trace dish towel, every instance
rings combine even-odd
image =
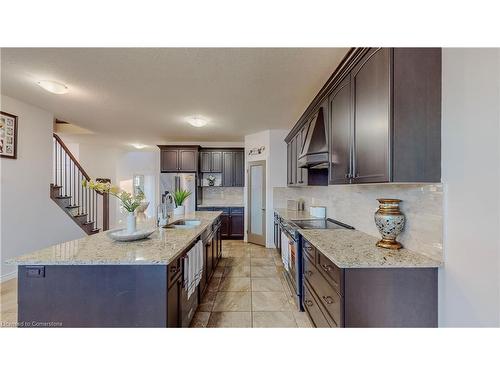
[[[281,252],[282,260],[284,267],[288,272],[289,270],[289,240],[287,236],[283,233],[281,233]]]
[[[203,244],[200,239],[192,248],[187,254],[184,260],[184,284],[187,290],[187,294],[188,300],[195,291],[201,280],[203,273]]]

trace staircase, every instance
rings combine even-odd
[[[54,165],[53,182],[50,186],[50,197],[83,231],[89,235],[98,233],[100,230],[99,226],[104,230],[109,229],[109,198],[108,194],[102,194],[90,189],[83,187],[81,183],[83,179],[90,180],[89,176],[85,171],[77,160],[57,134],[53,134],[53,159]],[[105,182],[109,182],[109,179],[95,179],[98,181]]]

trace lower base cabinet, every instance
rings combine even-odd
[[[356,327],[363,328],[376,327],[380,328],[391,327],[437,327],[437,268],[339,268],[317,249],[304,239],[302,239],[303,257],[303,305],[305,310],[315,327]]]
[[[169,283],[167,295],[167,327],[176,328],[189,326],[199,303],[203,297],[205,293],[220,259],[222,255],[221,226],[221,219],[219,218],[202,234],[201,239],[204,245],[204,267],[202,277],[196,291],[188,298],[187,285],[184,285],[184,277],[186,270],[184,266],[184,258],[187,253],[197,241],[193,242],[192,246],[182,255],[168,266],[168,271],[167,271]]]
[[[243,239],[244,235],[244,207],[199,207],[198,210],[203,211],[222,211],[223,213],[221,216],[221,233],[222,239]]]

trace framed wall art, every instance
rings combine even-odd
[[[0,112],[0,157],[10,158],[15,159],[17,158],[17,121],[18,117],[14,115],[1,111]]]

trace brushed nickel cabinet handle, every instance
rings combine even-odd
[[[322,296],[322,298],[327,304],[331,304],[335,302],[334,301],[332,297],[328,296]]]
[[[313,302],[309,300],[306,300],[304,301],[306,305],[310,307],[313,306]]]

